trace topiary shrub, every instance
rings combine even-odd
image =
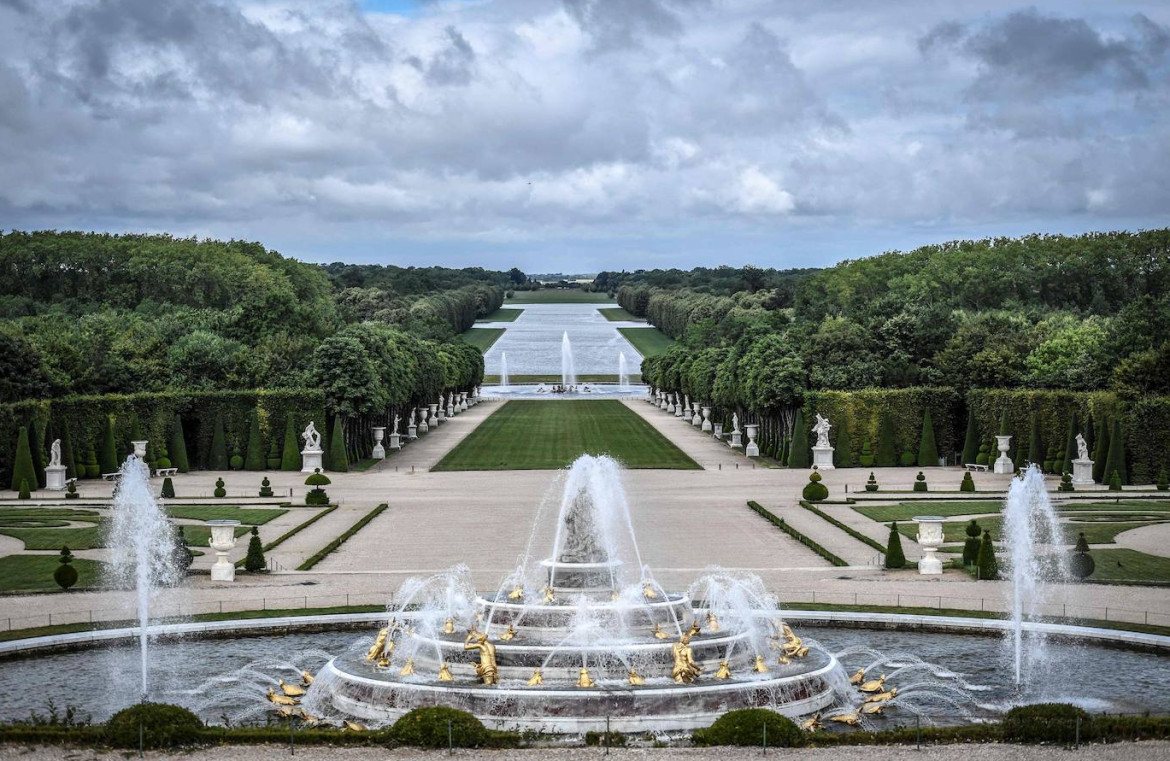
[[[1061,492],[1075,492],[1075,487],[1073,483],[1071,473],[1065,472],[1062,476],[1060,485],[1057,489]]]
[[[965,529],[966,537],[962,556],[963,564],[969,566],[976,564],[978,560],[981,543],[980,538],[982,532],[978,524],[976,519],[971,519]]]
[[[928,492],[928,486],[923,472],[919,471],[916,477],[915,483],[913,485],[913,492]]]
[[[259,493],[259,497],[273,497],[274,493],[268,478],[264,476]]]
[[[821,483],[822,477],[814,466],[814,470],[809,477],[809,483],[805,485],[802,494],[803,498],[810,502],[817,502],[822,501],[828,498],[829,494],[827,487]]]
[[[244,466],[244,458],[242,457],[238,445],[232,449],[233,453],[229,461],[229,467],[233,470],[241,470]]]
[[[174,543],[172,554],[176,571],[176,584],[184,578],[193,561],[193,555],[188,546],[185,537],[184,528],[181,524],[176,527],[174,538]]]
[[[169,449],[169,455],[175,468],[182,473],[188,473],[190,468],[182,423],[180,415],[176,413],[174,418]]]
[[[1069,704],[1047,703],[1018,706],[1010,709],[1004,717],[1001,726],[1004,740],[1008,742],[1023,743],[1072,743],[1077,739],[1079,722],[1079,737],[1082,741],[1092,739],[1092,723],[1091,716],[1081,708]]]
[[[71,565],[73,557],[67,546],[63,546],[60,552],[59,564],[55,569],[53,575],[54,580],[63,590],[67,590],[71,587],[75,585],[78,579],[78,572],[76,568]]]
[[[1116,472],[1119,476],[1121,484],[1129,483],[1124,442],[1120,420],[1114,419],[1109,440],[1108,454],[1105,465],[1105,472],[1112,474]],[[1112,476],[1109,477],[1112,483]]]
[[[214,423],[213,434],[208,461],[208,470],[228,470],[229,462],[222,414],[217,414]]]
[[[67,485],[65,497],[67,499],[78,499],[80,495],[78,493],[75,480],[70,480]]]
[[[204,725],[197,715],[182,707],[168,704],[143,702],[124,709],[115,714],[105,725],[105,741],[115,748],[138,748],[140,737],[144,748],[172,748],[194,744],[199,741]]]
[[[117,472],[119,465],[119,461],[112,418],[107,414],[102,434],[100,450],[98,456],[99,460],[100,474]]]
[[[972,475],[970,471],[965,471],[959,490],[962,492],[975,492],[975,486]]]
[[[280,467],[281,471],[287,471],[293,472],[301,470],[301,456],[293,420],[290,415],[286,420],[286,427]]]
[[[930,467],[937,466],[939,459],[930,410],[927,408],[924,413],[917,463],[921,467]]]
[[[101,468],[97,456],[93,441],[89,440],[87,448],[86,457],[84,465],[84,475],[88,478],[98,478],[101,474]]]
[[[977,563],[977,579],[982,580],[997,580],[999,576],[998,566],[990,533],[985,529],[980,545]]]
[[[969,407],[968,412],[968,417],[963,449],[961,457],[961,464],[966,465],[976,463],[976,459],[979,453],[979,435],[978,426],[973,408]]]
[[[329,503],[327,494],[322,486],[331,484],[331,480],[326,476],[318,468],[305,480],[305,484],[314,488],[307,493],[305,500],[306,505],[313,506],[326,505]]]
[[[1108,491],[1122,491],[1122,480],[1119,471],[1115,469],[1109,477],[1108,486]]]
[[[175,497],[175,493],[172,478],[170,477],[165,477],[162,484],[160,496],[165,499],[171,499]]]
[[[223,498],[227,496],[224,482],[222,478],[217,478],[214,493],[215,498]]]
[[[989,447],[987,443],[984,443],[979,446],[978,454],[975,459],[975,463],[981,465],[989,465]]]
[[[798,409],[795,416],[792,442],[790,446],[788,461],[789,468],[804,468],[809,467],[811,454],[806,427],[802,410]]]
[[[329,468],[337,472],[348,472],[349,468],[348,455],[345,444],[343,421],[340,416],[334,417],[334,423],[328,446]]]
[[[391,739],[400,744],[415,747],[436,749],[449,747],[472,748],[484,746],[488,739],[488,731],[477,718],[466,712],[447,707],[433,706],[413,709],[398,719],[390,729]]]
[[[30,486],[35,486],[37,482],[36,473],[31,450],[28,429],[23,426],[19,428],[10,488],[15,491],[27,492]],[[21,496],[22,500],[29,497]]]
[[[763,745],[766,730],[767,746],[772,747],[802,747],[805,742],[805,735],[793,721],[778,713],[767,709],[754,708],[732,710],[722,715],[708,728],[696,730],[693,735],[694,744],[700,746],[726,746],[757,747]]]
[[[906,450],[901,455],[899,459],[900,466],[909,467],[914,466],[917,462],[917,455],[911,450]]]
[[[1089,554],[1089,545],[1083,532],[1080,532],[1079,537],[1077,541],[1070,561],[1069,568],[1072,575],[1079,580],[1086,578],[1094,572],[1095,568],[1095,562]]]
[[[22,479],[19,485],[18,494],[18,499],[25,500],[31,499],[31,494],[29,486],[29,481],[26,479]]]
[[[251,530],[251,535],[244,566],[246,571],[253,572],[259,572],[265,570],[266,566],[266,562],[261,541],[259,536],[257,527],[253,526]]]
[[[274,435],[271,439],[266,459],[267,468],[273,470],[279,470],[281,467],[281,459],[279,445]]]
[[[888,540],[884,566],[888,569],[900,569],[905,567],[906,561],[902,547],[899,532],[895,521],[891,526],[890,534]]]
[[[864,467],[871,467],[874,463],[874,456],[872,452],[870,440],[867,436],[863,441],[859,462]]]
[[[865,485],[865,490],[868,492],[877,492],[879,489],[879,485],[875,478],[874,472],[871,472],[867,481]]]
[[[259,413],[255,412],[251,417],[246,453],[243,463],[247,470],[256,471],[264,470],[267,464],[259,421]]]
[[[1161,491],[1165,491],[1170,490],[1170,476],[1168,476],[1167,470],[1164,466],[1159,469],[1156,480],[1156,488]]]
[[[879,467],[892,467],[898,463],[896,451],[894,426],[890,415],[883,409],[879,414],[879,421],[874,464]]]

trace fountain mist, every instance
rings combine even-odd
[[[619,352],[618,365],[618,372],[619,388],[622,390],[628,390],[630,386],[628,375],[627,361],[624,352]]]
[[[507,390],[509,386],[508,368],[506,352],[501,352],[501,360],[500,383],[501,389]]]
[[[131,454],[122,466],[122,474],[114,494],[106,542],[110,552],[106,573],[114,586],[135,589],[139,637],[142,699],[146,699],[148,692],[148,639],[151,601],[160,588],[174,584],[178,578],[178,569],[174,556],[175,541],[173,529],[164,512],[150,493],[148,466]]]
[[[1011,482],[1004,510],[1003,535],[1008,550],[1011,581],[1008,591],[1012,625],[1008,636],[1017,690],[1022,688],[1026,671],[1031,671],[1043,664],[1045,650],[1043,638],[1038,634],[1025,644],[1023,633],[1023,620],[1036,616],[1047,599],[1047,591],[1043,582],[1050,577],[1061,578],[1066,576],[1066,564],[1061,548],[1063,541],[1061,527],[1045,487],[1043,475],[1035,465],[1029,465],[1025,473]],[[1044,545],[1052,549],[1048,554],[1042,554]]]
[[[563,333],[562,344],[562,385],[567,386],[577,385],[574,362],[570,340],[567,331]]]

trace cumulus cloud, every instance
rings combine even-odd
[[[803,265],[973,230],[981,233],[1164,224],[1170,189],[1154,172],[1170,158],[1167,118],[1170,77],[1170,10],[1151,2],[1116,3],[1085,16],[1055,2],[1024,8],[996,1],[965,13],[922,0],[898,4],[683,0],[491,0],[424,3],[411,15],[370,12],[350,0],[68,0],[56,3],[0,2],[0,226],[148,230],[256,238],[309,258],[377,257],[412,250],[453,262],[580,268],[629,266],[634,250],[652,264],[660,248],[677,264],[721,261]]]

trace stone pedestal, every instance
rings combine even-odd
[[[429,407],[429,417],[425,420],[428,424],[428,430],[436,426],[438,422],[437,413],[438,404],[431,404]]]
[[[461,392],[459,400],[459,411],[465,411],[468,409],[467,394]]]
[[[733,429],[730,434],[729,446],[734,449],[739,449],[743,447],[742,440],[742,432],[738,429]]]
[[[918,570],[921,575],[940,575],[943,571],[943,564],[936,556],[936,552],[944,540],[943,529],[943,518],[938,516],[917,516],[913,518],[918,523],[918,533],[916,539],[924,553],[922,559],[918,563]]]
[[[713,430],[712,422],[709,418],[711,410],[710,407],[704,406],[701,411],[702,413],[702,417],[701,430],[706,433],[711,433]]]
[[[66,475],[67,467],[63,465],[50,465],[45,467],[46,479],[46,489],[52,491],[64,491],[66,488]]]
[[[437,422],[441,424],[447,421],[447,414],[446,409],[441,400],[438,404],[433,406],[432,409],[437,408]]]
[[[758,429],[758,424],[745,424],[748,437],[748,443],[745,449],[746,456],[751,457],[760,457],[760,451],[756,441]]]
[[[401,450],[401,439],[400,435],[396,432],[392,432],[389,436],[389,450]]]
[[[697,404],[693,409],[693,416],[691,420],[692,426],[697,427],[701,426],[702,422],[702,417],[700,408]]]
[[[412,415],[408,428],[407,441],[415,441],[418,437],[418,427],[415,423]]]
[[[668,396],[664,393],[660,391],[660,400],[659,405],[660,409],[664,410],[668,410],[669,405]]]
[[[235,577],[235,565],[228,560],[228,554],[234,547],[236,543],[235,530],[241,523],[236,520],[212,520],[207,522],[211,529],[211,536],[209,542],[209,546],[216,551],[216,561],[211,570],[211,580],[216,581],[233,582]]]
[[[1012,437],[1009,435],[996,435],[997,448],[1000,453],[993,466],[993,472],[997,474],[1011,474],[1015,472],[1015,467],[1013,462],[1008,458],[1007,453],[1010,448],[1010,442]]]
[[[418,434],[424,434],[429,432],[430,427],[427,421],[427,411],[425,408],[420,415],[420,419],[417,428]]]
[[[446,418],[453,418],[456,414],[457,409],[454,400],[454,393],[448,396],[446,412]]]
[[[323,450],[317,449],[314,450],[306,449],[301,451],[302,457],[302,473],[311,473],[319,469],[324,471],[323,462]]]
[[[145,460],[146,454],[146,448],[148,441],[146,440],[139,441],[132,441],[131,443],[133,447],[133,453],[135,457],[141,460]]]
[[[386,454],[382,442],[384,438],[385,427],[373,427],[372,430],[375,442],[375,445],[371,453],[371,458],[379,460],[385,458]]]
[[[719,440],[723,440],[723,427],[722,423],[715,423],[713,429],[713,437]],[[711,421],[707,421],[708,423]]]
[[[836,468],[833,463],[834,447],[830,446],[821,447],[819,446],[812,447],[813,459],[813,465],[820,470],[832,470]]]
[[[1094,461],[1090,460],[1073,460],[1073,474],[1072,483],[1075,485],[1090,485],[1095,483],[1092,472],[1093,470]]]
[[[675,404],[673,395],[668,395],[668,402],[666,407],[666,411],[670,414],[674,414],[676,405]]]

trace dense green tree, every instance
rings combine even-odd
[[[10,481],[10,489],[14,491],[20,491],[23,484],[32,489],[36,489],[37,481],[29,441],[28,427],[21,426],[18,430],[13,469]]]
[[[811,451],[803,411],[798,409],[795,418],[791,448],[788,460],[789,468],[806,468],[810,467]]]
[[[331,470],[338,472],[348,472],[349,464],[344,433],[344,428],[341,416],[336,416],[329,442],[329,466]]]
[[[1109,439],[1108,453],[1105,464],[1105,472],[1111,474],[1117,473],[1122,484],[1129,483],[1127,472],[1124,440],[1122,436],[1120,420],[1114,419]]]
[[[934,428],[929,407],[924,412],[917,462],[920,467],[932,467],[938,465],[939,457],[935,439]]]
[[[301,470],[301,454],[293,419],[290,415],[286,420],[286,424],[280,469],[283,471],[289,471],[293,472]]]
[[[266,461],[259,419],[259,411],[255,411],[251,417],[244,467],[248,470],[253,471],[265,470]]]
[[[223,416],[217,413],[213,425],[213,433],[207,462],[209,470],[228,470],[230,465],[225,434]]]
[[[962,464],[974,464],[979,454],[979,433],[974,410],[969,408],[968,411],[966,431],[962,456]]]

